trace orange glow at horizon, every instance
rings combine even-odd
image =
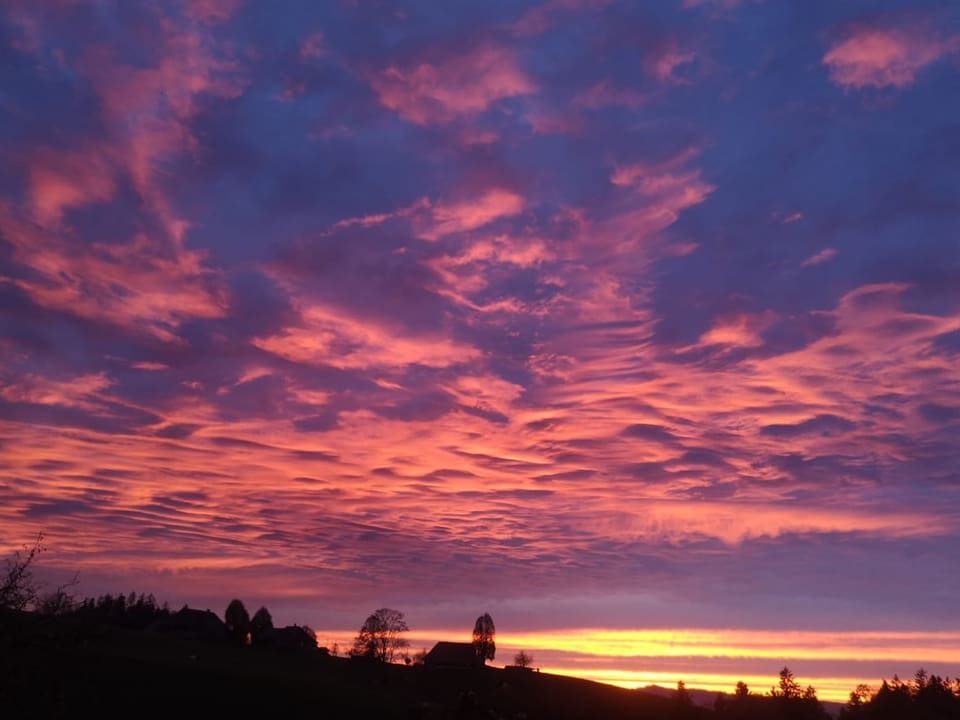
[[[764,694],[777,684],[780,667],[800,662],[815,668],[817,661],[887,661],[908,673],[925,664],[960,664],[960,632],[808,631],[778,631],[703,629],[618,629],[580,628],[566,630],[496,634],[497,659],[492,666],[510,665],[514,654],[522,649],[533,655],[534,665],[544,672],[592,680],[631,689],[653,684],[672,687],[681,679],[689,688],[732,693],[738,681],[747,683],[752,692]],[[814,685],[821,700],[844,701],[859,683],[876,688],[883,678],[853,673],[839,675],[797,674],[802,686]],[[471,637],[462,630],[413,630],[408,638],[410,655],[441,640],[469,642]],[[709,659],[771,660],[769,672],[717,672],[703,666]],[[341,630],[317,630],[318,644],[337,648],[341,656],[349,650],[355,635]],[[645,668],[670,657],[681,662],[669,670]]]

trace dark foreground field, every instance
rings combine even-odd
[[[188,641],[152,633],[112,627],[95,627],[65,620],[21,614],[0,617],[0,718],[92,718],[195,717],[228,718],[391,718],[437,720],[452,718],[519,718],[553,720],[599,718],[640,720],[672,717],[671,700],[587,681],[527,671],[487,668],[477,671],[442,670],[379,664],[324,656],[320,652],[293,653]]]
[[[76,616],[53,617],[30,613],[0,611],[0,720],[76,718],[312,718],[442,720],[826,720],[842,708],[834,705],[829,712],[815,697],[749,694],[721,697],[701,708],[683,694],[661,695],[516,668],[449,669],[385,664],[371,660],[331,657],[316,647],[284,650],[271,646],[243,646],[170,633],[162,623],[146,630],[92,622]],[[843,720],[960,720],[960,682],[919,673],[913,682],[885,681],[870,699],[841,709]]]

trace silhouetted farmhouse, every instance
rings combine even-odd
[[[158,620],[151,628],[158,632],[172,634],[185,639],[217,642],[225,640],[227,636],[227,627],[216,614],[209,610],[202,611],[184,606],[180,611],[168,617]]]
[[[264,634],[262,643],[282,650],[294,651],[307,650],[315,650],[317,646],[315,637],[303,627],[294,625],[270,630]]]
[[[424,659],[424,666],[438,668],[478,668],[482,666],[483,662],[476,652],[473,643],[449,642],[441,641],[434,646]]]

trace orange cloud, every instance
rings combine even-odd
[[[273,335],[253,340],[255,346],[291,361],[345,368],[395,368],[413,364],[440,367],[467,361],[478,356],[478,351],[474,348],[440,336],[406,336],[396,328],[389,328],[368,320],[360,321],[334,309],[317,304],[304,303],[301,308],[302,324],[289,327]]]
[[[411,68],[390,67],[371,77],[371,83],[383,105],[413,123],[422,125],[448,122],[458,117],[477,115],[500,100],[532,93],[537,87],[522,69],[513,50],[485,43],[465,53],[431,63],[423,62]]]
[[[904,88],[913,84],[919,72],[929,65],[946,56],[960,51],[960,34],[943,39],[932,32],[919,29],[892,29],[863,27],[854,31],[833,46],[823,57],[823,64],[828,68],[831,78],[836,84],[851,88],[886,87]]]
[[[769,311],[758,315],[744,314],[721,318],[710,330],[701,336],[700,343],[704,345],[726,345],[740,347],[759,347],[763,345],[762,333],[772,325],[776,318],[775,314]]]

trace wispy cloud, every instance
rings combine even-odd
[[[837,41],[823,57],[823,64],[828,68],[832,81],[847,88],[884,87],[904,88],[913,84],[921,71],[942,58],[960,51],[960,35],[947,36],[928,28],[893,28],[862,26],[851,30],[844,39]]]
[[[485,111],[500,100],[532,93],[537,89],[533,81],[522,68],[514,50],[493,44],[483,44],[461,53],[448,53],[443,56],[401,67],[391,66],[372,75],[370,81],[382,104],[410,122],[421,125],[448,122],[459,117],[468,117]]]

